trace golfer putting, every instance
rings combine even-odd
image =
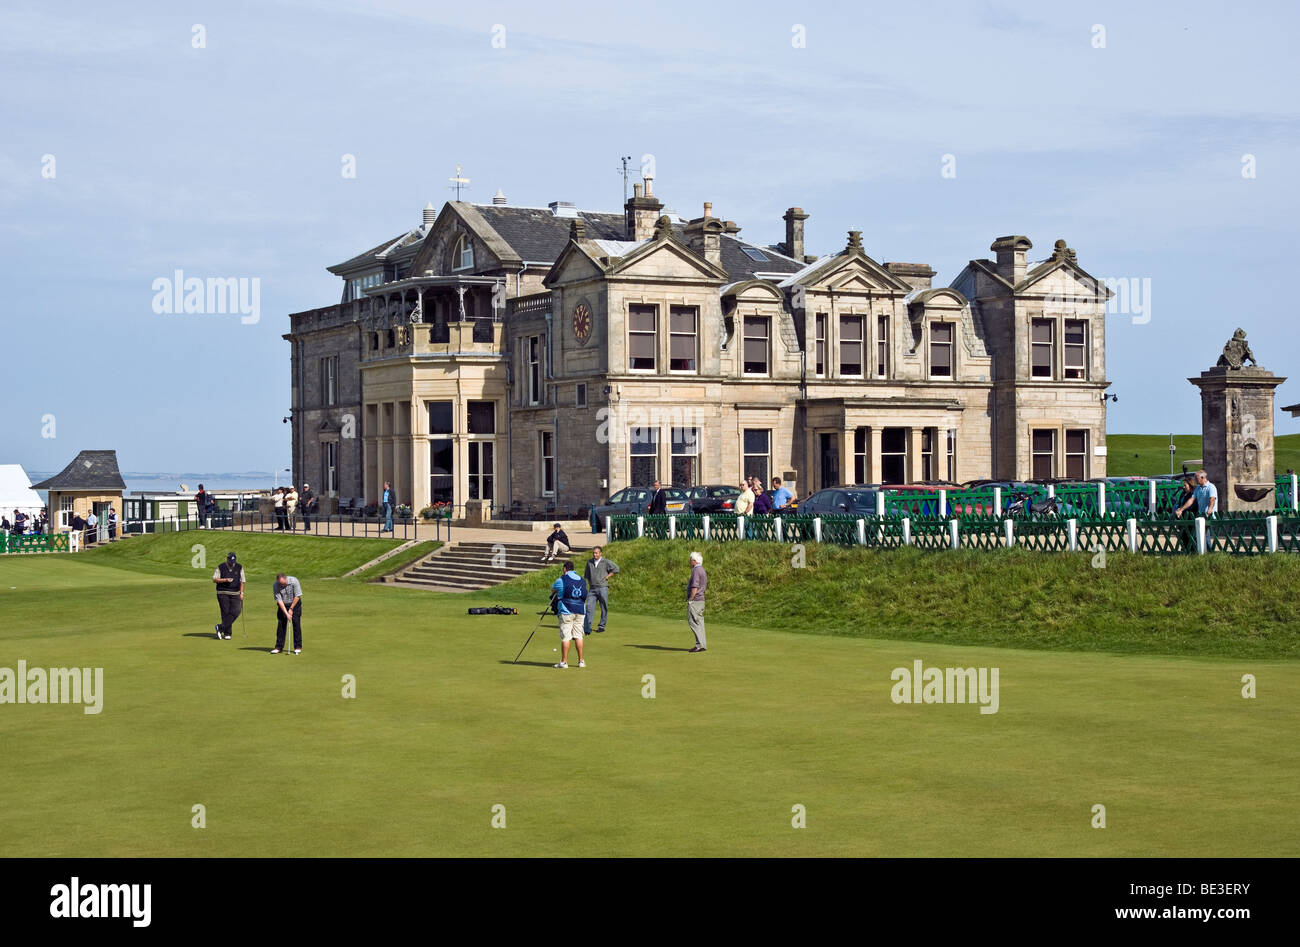
[[[285,650],[287,626],[291,620],[293,629],[293,655],[301,654],[302,646],[301,618],[302,612],[302,589],[298,579],[279,573],[274,584],[274,596],[277,608],[277,620],[276,643],[270,654],[278,654]]]

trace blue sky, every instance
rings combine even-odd
[[[1039,260],[1063,237],[1094,276],[1151,282],[1150,321],[1116,313],[1107,320],[1112,433],[1199,430],[1198,393],[1185,379],[1213,363],[1233,327],[1244,327],[1262,364],[1281,375],[1300,375],[1300,351],[1290,299],[1298,204],[1297,79],[1290,48],[1300,17],[1294,4],[1252,4],[1245,15],[1224,4],[812,4],[474,4],[462,13],[428,2],[8,3],[0,19],[0,269],[5,283],[0,461],[58,470],[81,448],[117,448],[124,469],[269,470],[289,463],[288,313],[337,302],[342,285],[323,268],[417,224],[425,201],[441,204],[458,161],[472,182],[467,199],[486,202],[499,187],[516,204],[569,200],[587,209],[617,210],[623,199],[618,157],[655,155],[657,196],[681,214],[696,217],[703,200],[759,244],[782,239],[785,207],[806,209],[808,253],[836,252],[856,228],[873,258],[930,263],[944,285],[1001,234],[1028,234]],[[260,317],[155,314],[153,281],[179,268],[188,276],[260,279]],[[1300,378],[1278,389],[1279,405],[1300,401]],[[340,174],[344,154],[356,156],[356,178]],[[1297,422],[1281,414],[1277,433],[1300,431]],[[1254,155],[1255,178],[1242,177],[1243,155]],[[956,177],[942,177],[943,155],[954,156]],[[492,46],[495,26],[504,27],[504,49]]]

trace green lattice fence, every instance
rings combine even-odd
[[[738,539],[737,524],[737,516],[733,514],[710,514],[710,541],[726,541]]]
[[[1207,551],[1222,552],[1241,555],[1268,553],[1267,528],[1266,518],[1257,514],[1252,516],[1237,516],[1231,515],[1206,518],[1206,541]]]
[[[0,533],[0,552],[9,553],[68,552],[69,548],[69,534],[65,533],[26,535],[16,536],[9,533]]]
[[[1288,475],[1276,477],[1275,484],[1275,509],[1283,511],[1291,511],[1293,506],[1292,495],[1292,479]]]
[[[669,539],[669,516],[666,514],[644,515],[643,536],[647,538],[664,539]]]
[[[912,518],[910,523],[912,544],[918,548],[935,550],[940,549],[947,549],[951,547],[948,519],[930,517],[928,518]]]
[[[616,515],[608,517],[611,529],[612,541],[632,540],[637,538],[637,525],[635,516],[625,515]]]
[[[1096,484],[1061,484],[1055,486],[1054,493],[1060,505],[1062,518],[1094,517],[1099,515],[1099,490]]]
[[[1185,496],[1181,486],[1181,481],[1157,481],[1156,509],[1153,519],[1164,519],[1171,518],[1174,512],[1185,500]]]
[[[1300,515],[1293,513],[1289,515],[1278,514],[1278,552],[1300,552]]]
[[[1107,551],[1119,551],[1127,549],[1127,517],[1116,513],[1102,517],[1077,519],[1077,541],[1079,550],[1094,551],[1099,544]],[[1141,529],[1142,521],[1139,521],[1138,528]]]
[[[689,540],[699,540],[703,538],[703,517],[699,514],[677,514],[675,528],[677,538]]]
[[[971,548],[988,550],[1005,548],[1005,527],[1003,518],[989,515],[968,515],[959,518],[959,533],[961,544],[964,548]]]
[[[822,542],[843,546],[849,546],[858,545],[858,539],[857,524],[859,517],[848,515],[831,515],[822,517]]]
[[[879,548],[899,548],[903,546],[903,529],[901,517],[884,517],[865,517],[865,536],[868,546]]]
[[[1149,481],[1143,480],[1120,484],[1108,484],[1106,488],[1106,515],[1114,514],[1125,518],[1146,519],[1150,514]]]
[[[947,496],[948,515],[962,519],[971,516],[990,516],[995,515],[994,503],[995,495],[992,488],[971,488],[973,489],[950,491]],[[1003,491],[1002,501],[1004,506],[1008,499],[1007,491]]]
[[[1180,518],[1167,517],[1145,521],[1139,524],[1138,539],[1138,550],[1143,553],[1164,555],[1193,554],[1197,553],[1195,525],[1195,518],[1187,516]]]
[[[1047,519],[1017,520],[1014,527],[1016,546],[1037,551],[1059,552],[1069,550],[1068,528],[1066,520]]]
[[[788,515],[781,516],[784,541],[788,543],[801,542],[815,542],[814,516],[808,515]]]
[[[939,516],[940,495],[937,491],[886,490],[885,495],[885,516],[905,516],[914,519],[935,518]]]

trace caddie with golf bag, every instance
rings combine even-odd
[[[576,642],[580,668],[585,668],[583,626],[585,615],[585,602],[587,595],[586,580],[575,571],[571,559],[563,562],[563,575],[551,586],[556,595],[556,610],[560,623],[561,659],[556,668],[564,669],[568,667],[567,660],[571,643]]]

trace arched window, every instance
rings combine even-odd
[[[472,241],[465,235],[460,235],[453,254],[453,270],[473,269],[474,265],[474,255]]]

